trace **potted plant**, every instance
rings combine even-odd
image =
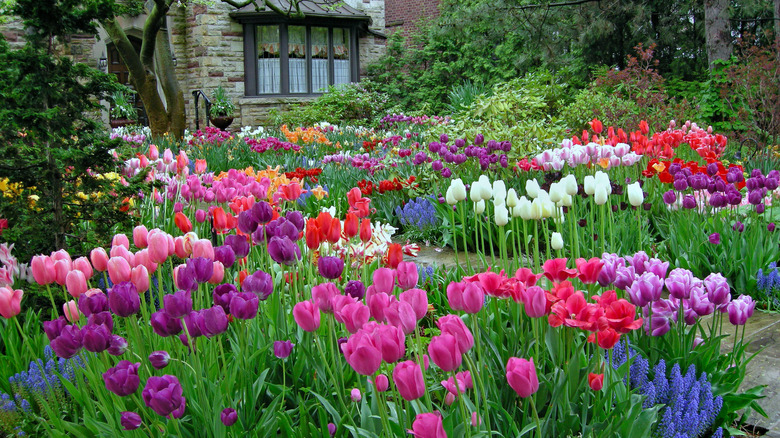
[[[214,126],[222,130],[225,130],[232,123],[235,106],[226,94],[226,92],[221,85],[215,90],[210,108],[210,120]]]
[[[137,114],[135,109],[130,102],[126,93],[117,90],[112,96],[112,106],[110,112],[111,117],[110,124],[112,128],[115,128],[135,124],[137,119]]]

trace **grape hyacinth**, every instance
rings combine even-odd
[[[438,224],[435,207],[429,199],[419,197],[408,202],[402,207],[400,206],[396,207],[395,212],[399,219],[402,225],[409,227],[415,227],[422,231],[432,227],[436,227]]]

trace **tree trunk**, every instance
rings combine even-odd
[[[732,50],[732,41],[729,20],[729,0],[704,0],[705,24],[705,33],[709,68],[713,69],[715,60],[726,60],[730,58]]]
[[[176,76],[172,58],[172,52],[169,41],[168,29],[164,28],[159,31],[157,35],[157,41],[155,55],[155,71],[157,71],[161,86],[165,95],[168,116],[170,121],[169,128],[169,132],[178,138],[183,137],[186,122],[184,98],[183,94]]]

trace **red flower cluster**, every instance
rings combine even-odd
[[[285,172],[285,176],[289,179],[296,178],[303,182],[307,177],[313,183],[318,183],[318,177],[322,172],[322,168],[316,168],[306,169],[299,167],[293,171],[289,172]]]
[[[370,141],[364,141],[363,144],[363,148],[366,152],[370,152],[374,151],[377,145],[381,143],[379,139],[374,139]]]
[[[365,179],[358,181],[357,186],[363,195],[371,195],[375,189],[380,194],[387,192],[402,190],[402,189],[415,186],[416,176],[411,176],[406,180],[395,178],[392,180],[385,180],[381,181],[377,184]]]
[[[672,160],[660,160],[654,158],[648,162],[646,169],[642,171],[642,175],[647,178],[651,178],[657,175],[661,183],[670,184],[674,183],[674,178],[669,172],[669,168],[673,163],[677,163],[683,168],[691,169],[692,174],[702,173],[707,175],[707,166],[701,166],[698,162],[692,161],[684,162],[681,158],[676,158]],[[727,168],[720,160],[711,160],[707,159],[708,164],[714,163],[718,166],[718,171],[716,175],[720,177],[724,182],[728,183],[726,177],[729,169],[735,167],[744,172],[743,166],[730,163]],[[741,190],[746,184],[744,180],[736,184],[737,188]]]

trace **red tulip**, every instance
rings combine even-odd
[[[636,319],[636,307],[624,299],[619,299],[609,304],[609,305],[605,310],[605,316],[610,327],[616,331],[617,333],[624,334],[637,329],[643,325],[643,318]]]
[[[227,215],[222,207],[217,207],[212,210],[213,221],[213,225],[216,230],[219,231],[228,229],[228,220]]]
[[[604,374],[589,373],[588,378],[588,382],[591,389],[595,391],[600,391],[603,387]]]
[[[550,280],[554,282],[559,283],[563,281],[576,276],[578,272],[574,269],[567,269],[566,266],[567,258],[559,258],[557,259],[552,259],[545,261],[543,265],[544,275]]]
[[[526,398],[535,393],[539,389],[539,384],[533,358],[528,360],[512,357],[507,361],[506,372],[506,378],[511,388],[522,398]]]
[[[403,250],[401,245],[396,243],[392,243],[388,245],[388,250],[386,256],[386,265],[394,269],[397,268],[399,264],[403,261]]]
[[[341,221],[337,218],[332,218],[330,226],[328,230],[327,239],[331,244],[335,244],[341,240]]]
[[[612,349],[617,343],[620,339],[620,334],[614,330],[610,328],[600,331],[596,334],[597,342],[600,347],[606,350]]]
[[[602,122],[595,118],[589,122],[589,124],[591,128],[596,134],[600,134],[603,130],[603,126]]]
[[[583,258],[576,259],[576,265],[579,272],[578,277],[583,284],[592,284],[596,283],[604,264],[600,258],[594,257],[587,261]]]
[[[192,224],[190,220],[186,215],[181,212],[177,212],[174,217],[174,221],[176,226],[183,232],[181,233],[186,233],[191,232],[193,228]],[[216,226],[216,220],[215,222],[215,228]]]
[[[372,231],[370,219],[364,218],[361,222],[360,226],[359,233],[360,240],[364,243],[366,243],[371,240],[372,235]]]
[[[317,219],[309,219],[307,222],[305,232],[306,244],[309,249],[313,251],[318,249],[320,245],[320,231],[317,225]]]
[[[332,216],[327,212],[321,212],[316,219],[318,227],[320,234],[320,242],[326,241],[328,237],[330,228],[333,221]]]
[[[359,229],[359,221],[357,216],[353,213],[347,213],[346,217],[344,221],[344,233],[348,239],[350,239],[358,235]]]

